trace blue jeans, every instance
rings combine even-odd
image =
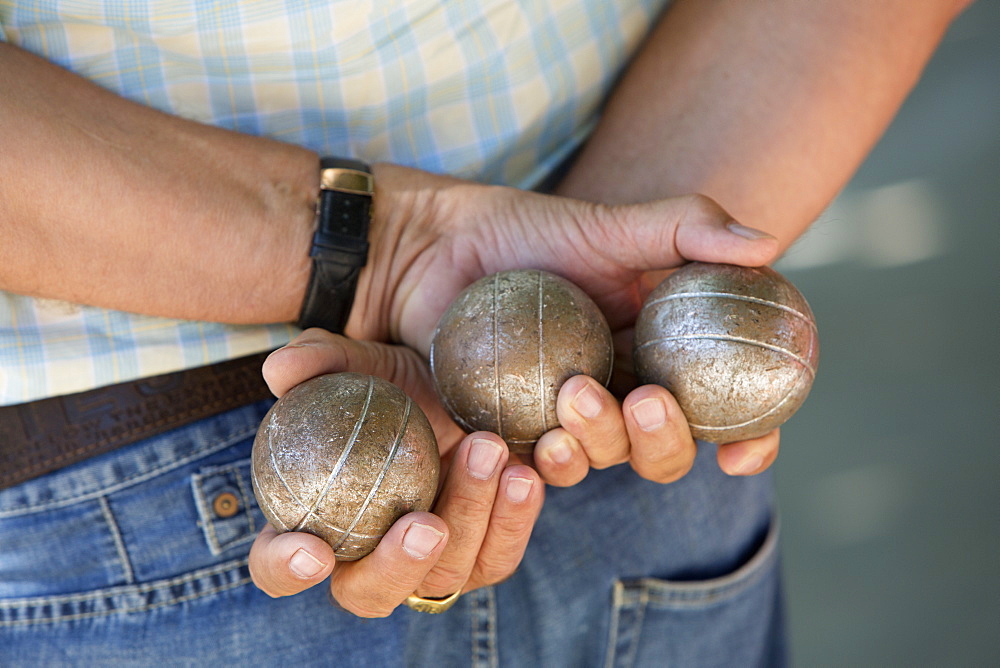
[[[248,549],[264,522],[250,488],[249,457],[254,433],[269,404],[264,402],[211,418],[0,492],[0,665],[183,665],[496,666],[722,666],[783,665],[784,651],[776,527],[773,517],[772,482],[768,474],[748,479],[729,478],[718,470],[713,446],[703,445],[693,472],[672,486],[643,482],[625,466],[591,473],[583,483],[567,490],[551,488],[521,568],[507,582],[464,595],[449,613],[428,616],[402,607],[385,620],[358,619],[330,604],[325,587],[274,601],[253,586],[247,567]]]

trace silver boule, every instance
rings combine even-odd
[[[663,385],[676,397],[696,438],[717,444],[760,437],[784,423],[804,402],[812,386],[818,365],[819,345],[814,315],[802,294],[784,277],[768,267],[748,268],[721,264],[689,263],[670,275],[649,296],[637,320],[633,350],[636,373],[641,382]]]
[[[264,515],[278,531],[305,531],[323,538],[334,548],[337,560],[357,560],[372,551],[392,524],[405,513],[429,510],[436,496],[440,463],[436,439],[424,412],[395,385],[377,377],[353,373],[338,373],[316,377],[293,388],[271,407],[259,428],[253,447],[251,472],[254,492]]]
[[[502,436],[513,452],[531,452],[539,436],[559,425],[556,413],[556,399],[560,386],[573,375],[586,374],[605,384],[610,380],[613,358],[611,331],[601,311],[579,287],[554,274],[538,270],[512,270],[484,277],[462,292],[441,317],[432,342],[430,362],[435,382],[442,403],[459,425],[468,431],[487,430]]]

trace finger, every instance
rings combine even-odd
[[[252,579],[256,586],[273,598],[296,594],[323,581],[333,571],[335,562],[333,550],[325,541],[311,534],[296,532],[279,533],[273,526],[267,525],[260,533],[251,548],[248,564]]]
[[[349,371],[369,374],[389,379],[405,371],[412,372],[407,366],[414,365],[419,358],[415,355],[406,356],[407,349],[373,342],[356,341],[318,328],[311,328],[304,331],[287,345],[271,353],[263,364],[262,373],[272,392],[279,397],[293,387],[309,379],[322,374]]]
[[[608,387],[609,391],[617,398],[624,398],[637,384],[634,369],[633,353],[634,327],[630,326],[625,328],[617,330],[612,333],[614,352],[613,369]]]
[[[590,461],[580,442],[562,427],[547,431],[538,441],[533,451],[534,463],[543,480],[550,485],[565,487],[575,485],[585,478],[590,468]]]
[[[721,469],[729,475],[753,475],[764,471],[774,462],[778,454],[780,439],[780,430],[776,429],[759,438],[720,445],[718,449],[717,460]]]
[[[631,466],[641,477],[660,483],[672,482],[684,476],[692,468],[696,454],[696,446],[684,415],[676,401],[668,391],[658,385],[645,385],[634,390],[624,399],[622,411],[631,445]]]
[[[606,388],[592,378],[585,376],[574,376],[565,382],[560,389],[557,399],[557,416],[562,427],[577,439],[586,453],[591,467],[601,469],[627,461],[630,447],[628,437],[618,402]]]
[[[286,345],[272,352],[265,361],[262,368],[264,378],[272,392],[279,398],[293,387],[313,377],[327,373],[344,370],[347,356],[343,346],[333,334],[317,328],[312,328],[304,331]]]
[[[465,585],[474,567],[490,521],[502,472],[509,457],[507,446],[497,435],[486,432],[476,432],[464,438],[455,454],[434,510],[448,524],[450,535],[448,545],[432,571],[416,591],[417,595],[435,598],[450,595]]]
[[[702,195],[687,195],[636,205],[618,208],[618,243],[607,245],[607,252],[613,253],[621,264],[637,270],[654,270],[677,266],[685,261],[721,262],[751,266],[764,265],[774,260],[781,248],[778,240],[765,232],[740,224],[713,200]]]
[[[373,552],[358,561],[339,563],[331,579],[331,593],[338,603],[348,611],[361,617],[372,618],[387,616],[415,590],[434,566],[448,542],[448,527],[442,519],[430,513],[416,512],[405,515],[390,528]]]
[[[511,576],[520,563],[544,501],[544,486],[537,472],[524,464],[507,467],[502,473],[499,488],[486,534],[483,540],[474,568],[465,588],[469,590],[498,583]]]

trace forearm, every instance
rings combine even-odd
[[[962,3],[900,0],[869,2],[824,0],[678,0],[654,31],[613,94],[597,130],[557,192],[612,203],[640,201],[692,192],[711,196],[740,221],[778,236],[783,246],[789,245],[818,215],[846,183],[894,116]]]
[[[10,45],[0,44],[0,135],[3,139],[0,167],[0,288],[13,292],[163,316],[242,323],[294,321],[303,296],[310,269],[308,254],[318,182],[317,157],[307,150],[279,142],[238,134],[163,114],[124,99]]]

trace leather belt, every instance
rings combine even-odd
[[[261,367],[268,352],[211,365],[118,384],[70,395],[48,398],[18,405],[0,407],[0,489],[12,486],[83,460],[196,421],[273,396],[268,389],[261,374]]]

